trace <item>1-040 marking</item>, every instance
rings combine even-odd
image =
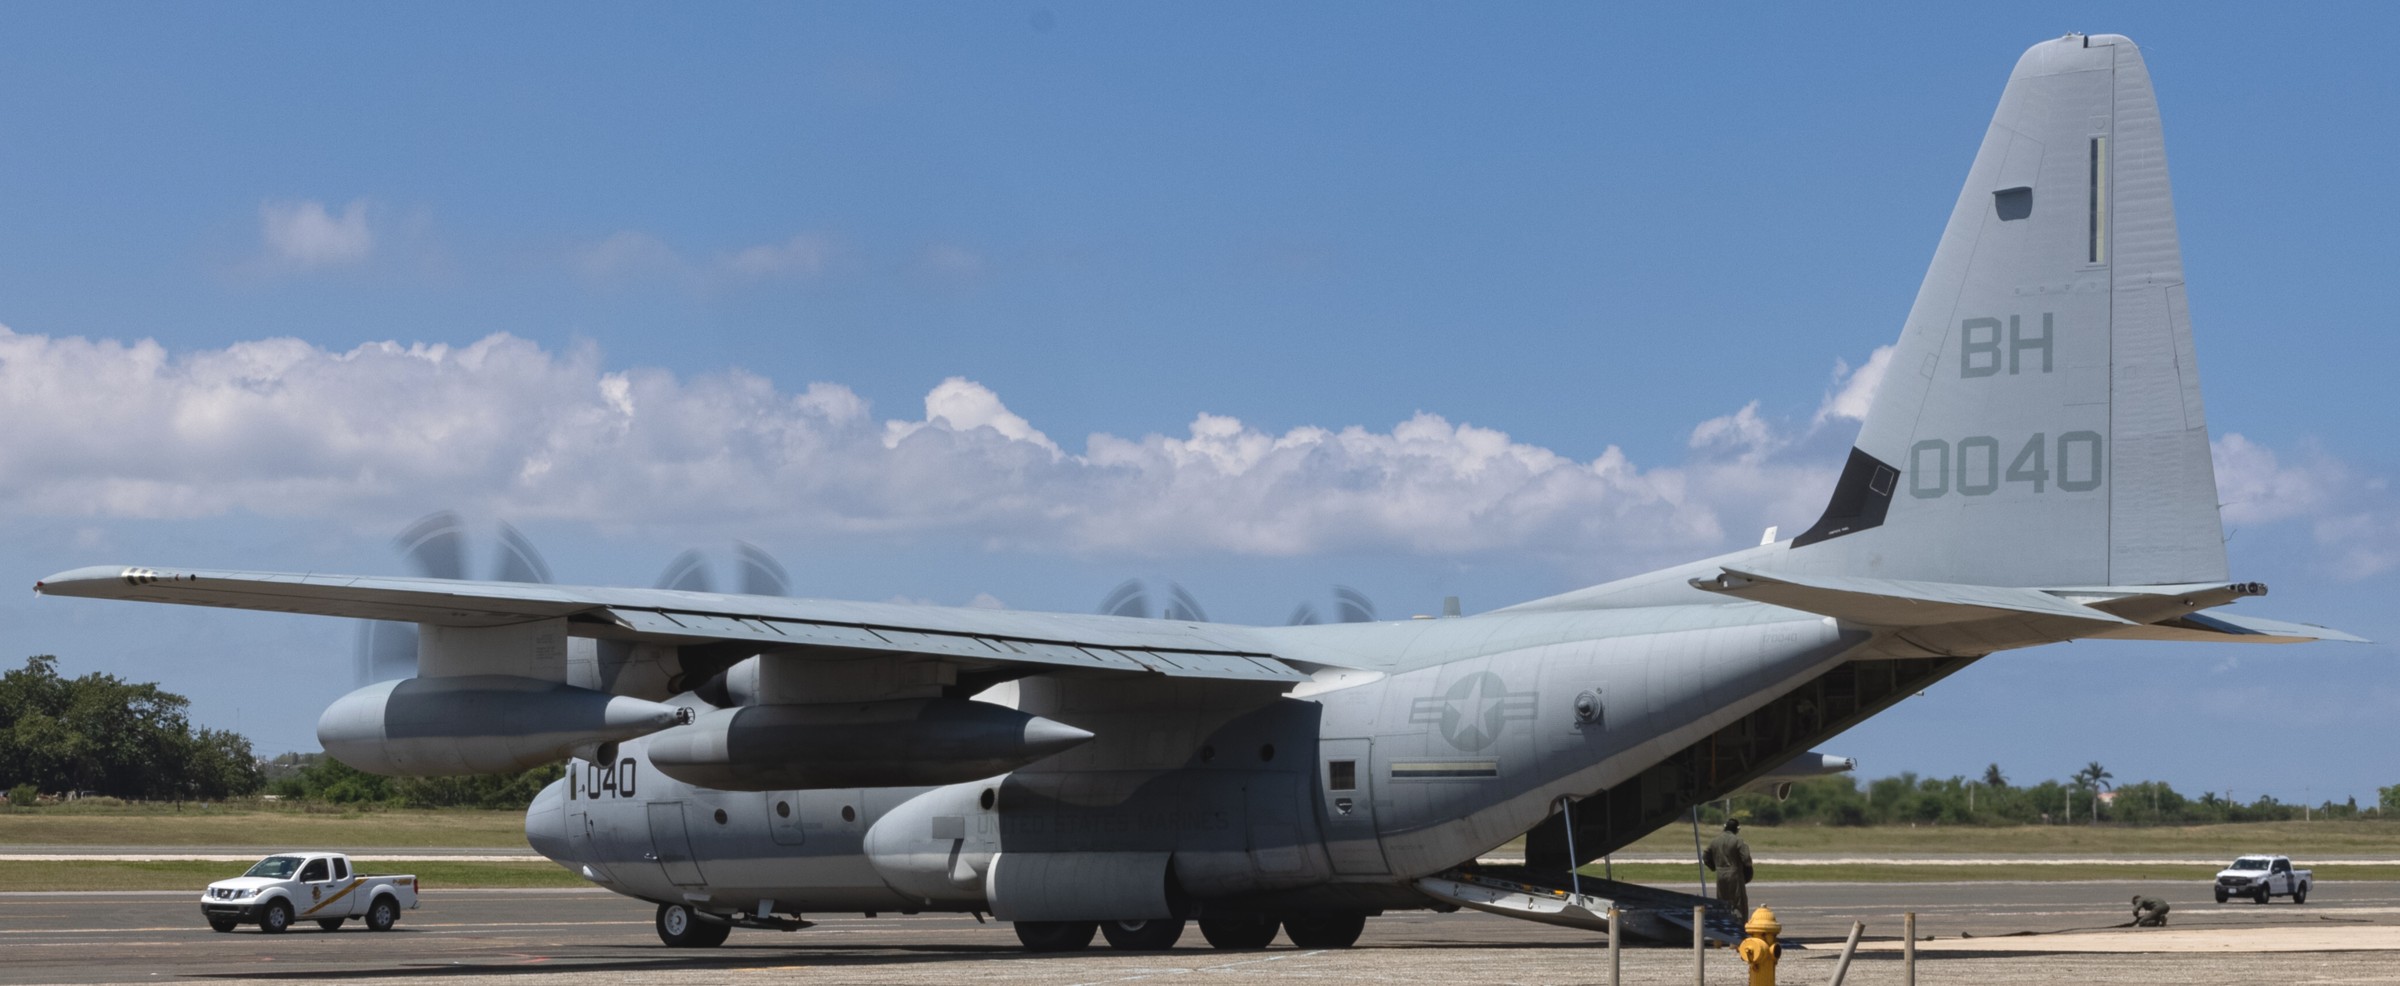
[[[2094,431],[2074,431],[2059,434],[2053,443],[2046,434],[2036,433],[2015,448],[2003,469],[2003,442],[1993,436],[1969,436],[1954,443],[1938,439],[1923,440],[1912,446],[1909,460],[1910,492],[1916,498],[1932,499],[1955,493],[1978,497],[1998,492],[2004,484],[2028,484],[2034,494],[2050,491],[2080,492],[2098,489],[2104,475],[2103,438]]]

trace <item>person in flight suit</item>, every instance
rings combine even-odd
[[[2162,927],[2166,925],[2170,905],[2161,899],[2153,897],[2136,895],[2132,899],[2136,927]]]
[[[1731,905],[1736,915],[1746,918],[1750,912],[1745,886],[1753,877],[1753,859],[1750,848],[1739,834],[1739,820],[1729,818],[1724,824],[1722,833],[1710,843],[1702,855],[1703,865],[1716,873],[1717,898]]]

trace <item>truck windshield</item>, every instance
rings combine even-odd
[[[260,877],[274,879],[284,879],[290,877],[301,863],[301,857],[279,855],[264,858],[243,874],[246,877]]]
[[[2238,870],[2265,870],[2269,868],[2269,860],[2263,857],[2243,857],[2236,859],[2230,868]]]

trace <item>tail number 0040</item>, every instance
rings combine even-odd
[[[1915,498],[1932,499],[1955,493],[1968,496],[1982,496],[2001,491],[2003,484],[2026,484],[2034,494],[2052,491],[2083,492],[2099,488],[2104,477],[2103,439],[2093,431],[2074,431],[2059,434],[2053,443],[2045,433],[2035,433],[2020,445],[1989,436],[1970,436],[1953,443],[1938,439],[1923,440],[1912,446],[1909,459],[1910,491]],[[2014,446],[2014,453],[2003,458],[2003,449]]]

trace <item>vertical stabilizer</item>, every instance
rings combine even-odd
[[[2210,581],[2226,577],[2213,471],[2186,310],[2183,275],[2157,106],[2140,51],[2122,36],[2070,36],[2029,48],[2016,66],[1963,188],[1832,501],[1821,521],[1793,541],[1790,569],[1991,585],[2126,585]]]

